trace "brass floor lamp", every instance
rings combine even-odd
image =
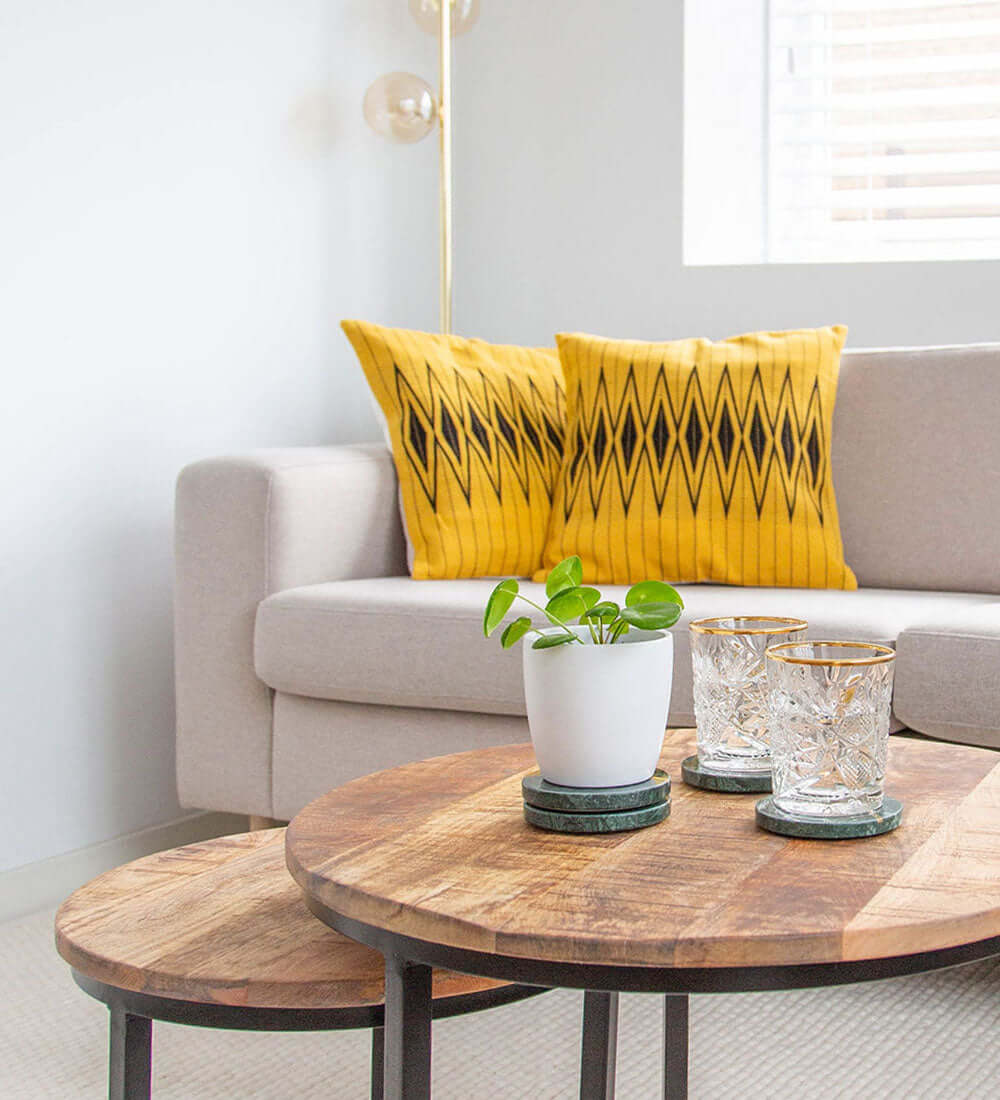
[[[417,142],[429,135],[438,125],[440,145],[439,187],[440,195],[440,331],[450,334],[452,326],[452,164],[451,87],[452,39],[472,28],[479,16],[479,0],[409,0],[409,10],[420,28],[439,37],[439,89],[437,97],[427,82],[414,74],[395,72],[379,77],[366,91],[363,107],[365,118],[375,131],[388,139],[403,143]]]

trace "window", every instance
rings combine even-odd
[[[734,43],[725,47],[731,64],[708,75],[705,68],[722,35],[709,29],[727,25],[701,12],[703,2],[720,16],[726,0],[703,0],[688,6],[686,30],[685,145],[685,261],[689,263],[798,262],[999,258],[1000,254],[1000,2],[958,0],[762,0],[743,31],[743,61],[736,66]],[[724,140],[725,116],[745,119],[743,142],[707,153],[697,131],[706,125]],[[718,173],[727,154],[732,155],[728,198],[723,201]],[[709,231],[694,222],[706,218],[715,223]]]

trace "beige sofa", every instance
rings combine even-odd
[[[180,797],[185,805],[286,819],[324,790],[364,773],[435,754],[527,739],[519,655],[482,639],[480,623],[489,580],[418,582],[407,577],[392,456],[380,444],[266,451],[199,462],[183,470],[177,488],[176,579],[177,768]],[[810,620],[812,636],[876,640],[898,648],[893,725],[940,738],[1000,748],[1000,344],[949,348],[855,351],[844,355],[834,427],[833,464],[846,554],[862,585],[858,592],[682,586],[687,609],[678,626],[671,725],[693,725],[687,623],[694,617],[717,614],[793,614]]]

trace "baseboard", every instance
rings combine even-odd
[[[44,860],[0,872],[0,921],[4,921],[57,904],[79,886],[106,870],[157,851],[244,830],[248,827],[246,816],[204,811]]]

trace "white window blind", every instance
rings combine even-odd
[[[1000,258],[1000,3],[962,0],[771,0],[768,12],[765,165],[765,259],[772,262]]]

